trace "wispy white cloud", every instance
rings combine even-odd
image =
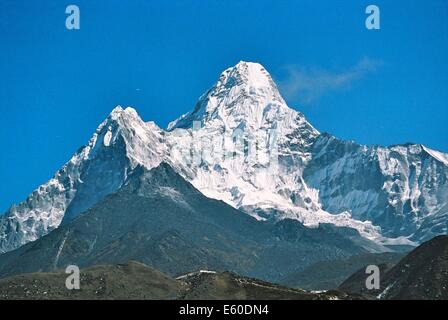
[[[279,81],[280,89],[287,99],[296,99],[302,103],[311,103],[326,93],[332,91],[348,88],[353,83],[376,71],[384,62],[365,57],[355,65],[345,70],[336,72],[319,68],[307,68],[296,66],[289,66],[285,68],[286,72],[285,78]]]

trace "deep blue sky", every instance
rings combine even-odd
[[[339,137],[363,143],[388,145],[413,141],[448,153],[448,62],[448,0],[379,1],[319,0],[226,1],[204,0],[179,1],[153,0],[72,0],[0,0],[0,98],[1,118],[0,135],[2,139],[0,163],[0,212],[23,199],[36,187],[50,178],[92,134],[96,127],[117,104],[134,106],[145,120],[153,120],[163,127],[170,121],[193,107],[198,96],[213,84],[222,70],[242,60],[261,62],[288,93],[287,98],[289,105],[304,113],[318,130],[330,132]],[[364,26],[366,5],[375,3],[381,8],[381,31],[369,31]],[[81,9],[81,30],[69,32],[65,27],[65,6],[74,3]],[[300,79],[310,80],[306,84],[296,83]]]

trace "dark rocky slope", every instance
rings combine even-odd
[[[77,218],[36,241],[0,256],[0,277],[31,272],[50,272],[71,264],[86,267],[94,265],[125,263],[131,260],[139,261],[173,276],[203,269],[234,272],[270,281],[274,281],[318,261],[342,258],[377,248],[375,244],[364,239],[353,229],[323,225],[315,229],[306,228],[296,220],[284,220],[274,224],[260,222],[220,201],[210,199],[204,196],[165,163],[149,171],[140,166],[132,173],[123,187]]]
[[[369,293],[383,299],[425,299],[436,300],[440,299],[444,300],[448,299],[448,236],[438,236],[424,243],[407,255],[394,266],[386,265],[380,266],[381,274],[381,289]],[[364,285],[366,277],[365,268],[363,268],[343,282],[339,289],[346,292],[367,293]]]

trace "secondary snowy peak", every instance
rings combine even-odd
[[[104,147],[108,147],[118,142],[122,141],[126,149],[126,155],[131,162],[132,168],[138,165],[142,165],[149,169],[153,168],[159,165],[162,160],[165,153],[165,148],[163,144],[163,132],[154,122],[144,122],[140,117],[135,109],[130,107],[124,109],[118,105],[110,114],[104,122],[97,128],[94,138],[102,141]]]
[[[418,144],[406,144],[387,147],[375,146],[365,146],[350,142],[340,140],[328,134],[322,134],[311,149],[312,158],[303,172],[303,177],[308,185],[319,190],[319,199],[324,210],[333,213],[349,211],[355,219],[363,221],[372,221],[374,225],[381,226],[382,235],[394,238],[401,236],[405,236],[417,242],[427,240],[438,234],[446,234],[448,230],[447,218],[448,214],[448,205],[447,201],[448,189],[448,166],[444,161],[447,155],[427,148]]]
[[[165,152],[162,140],[162,131],[155,124],[143,122],[134,109],[116,107],[106,119],[99,126],[88,143],[77,152],[73,156],[54,176],[51,180],[41,186],[29,195],[28,199],[17,205],[13,205],[0,219],[0,253],[12,250],[28,242],[36,240],[56,228],[64,221],[69,221],[108,195],[118,190],[127,178],[127,174],[137,166],[142,165],[149,169],[158,166],[162,160]]]

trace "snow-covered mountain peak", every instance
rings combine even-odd
[[[267,70],[261,64],[241,61],[236,66],[226,69],[220,76],[216,84],[201,97],[192,111],[186,114],[169,124],[168,130],[180,128],[188,129],[193,127],[195,122],[199,122],[203,126],[218,126],[227,130],[233,130],[237,128],[251,128],[255,130],[262,129],[276,128],[276,122],[292,121],[299,116],[299,113],[288,107],[280,94],[276,85]]]
[[[128,107],[124,108],[120,106],[116,106],[112,111],[106,119],[105,122],[117,122],[118,125],[123,126],[131,126],[137,122],[143,122],[143,121],[134,108],[130,107]]]
[[[221,74],[216,86],[219,91],[224,91],[227,89],[231,89],[235,87],[244,87],[250,90],[256,90],[263,91],[263,89],[275,96],[278,100],[283,100],[278,91],[277,87],[268,71],[259,63],[241,61],[233,67],[227,69]]]
[[[108,148],[118,143],[126,148],[126,155],[129,159],[132,167],[142,165],[149,169],[158,165],[162,160],[163,155],[165,151],[163,146],[162,131],[154,122],[144,122],[134,108],[130,107],[124,108],[117,106],[97,129],[94,135],[89,143],[90,149],[88,150],[90,158],[102,148]]]
[[[113,117],[119,117],[120,115],[124,110],[122,106],[119,105],[115,107],[111,112],[109,116],[112,118]]]

